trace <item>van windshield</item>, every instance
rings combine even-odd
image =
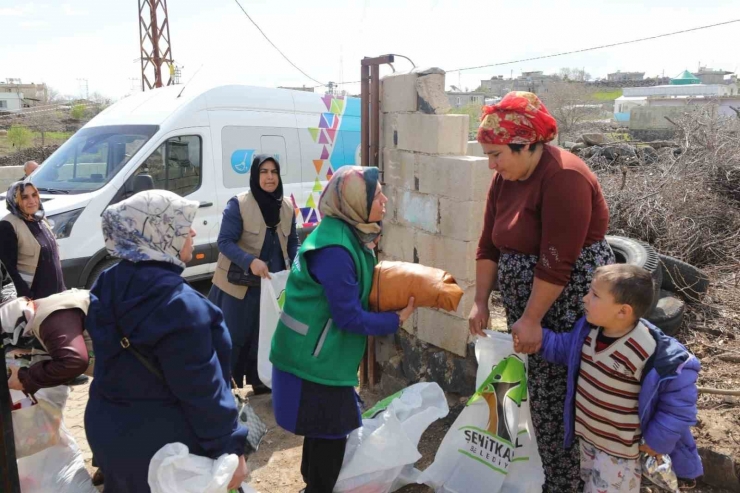
[[[97,190],[110,181],[139,150],[158,130],[157,125],[117,125],[86,128],[81,129],[52,154],[32,176],[31,181],[42,193],[83,193]]]

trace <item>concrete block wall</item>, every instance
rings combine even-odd
[[[384,79],[381,93],[382,127],[380,144],[384,174],[385,192],[389,199],[380,248],[380,258],[418,263],[444,269],[454,276],[465,294],[456,313],[421,308],[396,336],[395,344],[397,351],[387,350],[394,345],[386,341],[381,343],[384,349],[378,356],[384,370],[382,384],[386,392],[419,380],[436,380],[447,391],[466,393],[474,386],[475,371],[469,366],[475,363],[469,338],[467,318],[474,299],[475,267],[475,254],[484,216],[485,200],[492,175],[486,158],[468,155],[468,115],[445,115],[444,74],[436,70],[391,76]],[[396,385],[384,385],[389,381]]]
[[[0,193],[7,192],[8,187],[13,183],[19,179],[24,173],[23,166],[2,166],[0,169]]]

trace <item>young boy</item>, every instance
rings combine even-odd
[[[568,366],[568,382],[565,406],[565,446],[570,447],[576,435],[580,438],[581,458],[581,474],[585,493],[639,492],[641,476],[640,450],[652,455],[670,454],[677,477],[696,478],[704,473],[690,429],[696,423],[697,379],[701,364],[686,348],[642,318],[650,308],[653,292],[653,280],[648,272],[636,266],[617,264],[598,268],[584,302],[586,316],[578,321],[571,333],[557,333],[544,329],[541,353],[548,361]]]

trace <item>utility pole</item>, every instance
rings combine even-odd
[[[139,19],[142,84],[142,91],[155,88],[172,85],[175,83],[175,73],[171,47],[167,7],[166,0],[139,0]],[[165,69],[163,75],[163,64]]]

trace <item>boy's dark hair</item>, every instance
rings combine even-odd
[[[526,145],[527,144],[507,144],[513,153],[517,154],[521,152],[522,150]],[[539,145],[543,143],[540,142],[536,142],[529,144],[529,151],[530,153],[534,153]]]
[[[654,292],[653,278],[649,272],[638,266],[626,264],[613,264],[600,267],[594,272],[594,278],[609,284],[609,290],[616,303],[628,305],[632,307],[635,319],[639,319],[645,316],[652,305]]]

